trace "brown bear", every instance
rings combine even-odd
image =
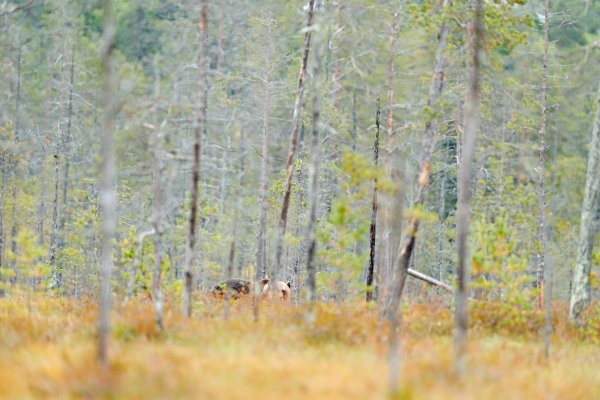
[[[275,281],[273,285],[271,284],[269,279],[265,278],[260,282],[263,286],[262,297],[270,300],[275,298],[284,301],[290,300],[291,296],[291,282]]]
[[[221,282],[213,287],[210,294],[219,298],[224,298],[226,291],[230,298],[237,299],[251,293],[252,281],[236,278]],[[291,283],[287,283],[282,281],[276,281],[274,285],[270,285],[270,279],[266,278],[260,281],[260,285],[262,286],[261,294],[261,298],[268,299],[270,300],[275,298],[284,301],[288,301],[291,296]]]
[[[229,279],[231,280],[224,281],[214,286],[211,291],[211,295],[220,298],[224,298],[226,291],[230,298],[237,299],[245,295],[250,294],[252,284],[250,280],[236,279]]]

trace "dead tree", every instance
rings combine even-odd
[[[103,22],[102,46],[100,51],[103,79],[102,102],[104,113],[102,124],[102,179],[100,191],[100,204],[102,209],[101,254],[100,277],[100,307],[98,333],[99,345],[98,349],[99,361],[105,368],[108,364],[108,342],[110,327],[111,290],[110,285],[112,266],[113,239],[116,225],[115,162],[115,153],[113,147],[113,139],[114,123],[117,110],[115,99],[115,78],[113,72],[113,55],[115,32],[113,20],[112,0],[103,0],[103,7],[104,11]]]
[[[283,251],[283,240],[286,232],[287,220],[291,191],[295,158],[297,146],[302,102],[310,44],[312,29],[312,23],[315,5],[315,0],[310,0],[308,9],[304,40],[304,47],[302,61],[298,80],[298,84],[292,117],[289,150],[287,158],[286,175],[284,186],[284,192],[275,243],[275,254],[272,272],[271,280],[275,281],[279,278],[281,259]]]
[[[194,257],[196,238],[196,229],[197,211],[199,196],[200,161],[202,133],[205,129],[206,121],[206,104],[208,63],[207,54],[207,0],[201,0],[200,16],[199,21],[200,41],[198,55],[198,68],[199,74],[198,79],[199,85],[196,116],[193,129],[194,133],[194,146],[193,155],[191,203],[184,269],[184,275],[183,312],[185,316],[191,317],[191,295],[192,291],[193,275],[191,267]]]
[[[163,127],[158,125],[158,115],[159,109],[158,104],[160,100],[160,74],[158,70],[158,65],[156,57],[154,63],[154,72],[155,76],[154,89],[153,122],[152,132],[150,144],[154,157],[154,166],[152,186],[153,194],[153,211],[152,222],[155,233],[154,240],[154,250],[155,254],[153,276],[153,297],[155,308],[155,315],[157,327],[161,332],[164,328],[163,319],[162,269],[163,255],[163,188],[164,157],[163,142]]]
[[[393,111],[394,93],[393,88],[395,69],[396,48],[400,30],[400,17],[398,12],[392,11],[393,17],[387,72],[387,94],[386,125],[385,168],[387,175],[395,181],[394,176],[398,174],[398,170],[394,166],[395,147],[394,138],[394,126]],[[384,287],[383,292],[387,292],[387,287],[394,274],[392,267],[394,260],[393,249],[397,248],[400,232],[398,231],[400,224],[398,212],[393,208],[400,200],[396,189],[388,195],[384,195],[383,210],[383,253],[381,277],[381,282]]]
[[[480,67],[479,54],[481,46],[483,31],[483,4],[481,0],[474,0],[475,6],[475,15],[469,20],[467,28],[468,54],[468,69],[464,111],[464,132],[462,144],[462,158],[459,165],[458,176],[457,235],[457,251],[458,255],[457,278],[457,290],[455,296],[455,370],[460,376],[464,371],[464,356],[466,344],[467,324],[467,291],[468,269],[470,262],[467,240],[469,231],[470,219],[469,203],[472,194],[471,181],[471,171],[476,139],[476,134],[479,127],[480,119],[478,111],[479,88],[479,71]]]
[[[378,184],[377,176],[374,177],[373,183],[372,206],[370,228],[370,247],[369,260],[366,283],[366,301],[368,302],[372,301],[373,295],[373,282],[375,262],[376,238],[376,227],[378,206],[378,202],[377,198],[378,194],[377,184]],[[380,122],[381,107],[380,106],[380,99],[378,96],[376,104],[376,110],[375,125],[376,123],[375,139],[373,147],[373,159],[374,167],[378,168],[379,154]]]
[[[547,304],[551,304],[551,283],[549,279],[550,273],[546,264],[546,254],[547,232],[546,219],[545,215],[546,209],[546,183],[545,179],[546,169],[546,153],[547,155],[546,140],[547,102],[548,55],[549,0],[545,0],[544,37],[544,48],[542,72],[541,99],[541,124],[539,134],[540,139],[539,158],[539,176],[538,199],[539,206],[538,219],[538,231],[537,233],[539,245],[537,256],[538,265],[537,272],[537,305],[540,310],[542,306],[542,298],[545,298]],[[544,344],[546,359],[549,355],[549,349],[550,309],[547,307],[545,315]]]
[[[387,303],[385,311],[386,316],[392,321],[396,321],[396,316],[404,286],[420,223],[420,216],[413,216],[408,224],[403,241],[398,248],[398,253],[394,263],[394,272],[391,289],[388,294]],[[430,165],[435,142],[435,136],[439,122],[438,118],[433,112],[426,122],[423,153],[420,165],[420,171],[417,183],[418,184],[413,207],[420,207],[424,202],[425,190],[429,180]],[[445,16],[438,34],[438,40],[431,83],[429,90],[428,108],[433,109],[437,106],[438,100],[442,93],[443,88],[445,59],[444,55],[447,45],[446,37],[449,32]],[[443,5],[444,14],[451,4],[450,0],[446,0]]]
[[[581,212],[580,230],[577,251],[573,284],[571,293],[569,317],[572,323],[581,323],[581,315],[590,302],[591,292],[590,274],[592,263],[592,254],[596,230],[594,222],[600,200],[600,80],[597,91],[596,110],[588,159],[588,163],[584,193]]]
[[[259,229],[256,258],[257,262],[255,276],[255,282],[259,281],[266,276],[266,242],[267,220],[267,190],[268,180],[267,176],[268,166],[268,153],[270,106],[271,81],[272,69],[271,65],[272,61],[273,44],[272,39],[272,22],[270,16],[268,18],[266,37],[267,41],[264,58],[265,70],[263,98],[263,124],[262,147],[260,165],[259,204],[260,209],[259,222]]]
[[[319,172],[319,149],[320,117],[320,89],[319,85],[320,59],[320,49],[317,47],[315,51],[315,55],[313,71],[312,100],[312,130],[311,153],[311,159],[309,167],[309,180],[310,200],[309,219],[307,231],[308,254],[307,257],[307,282],[308,286],[307,299],[310,305],[314,304],[316,297],[316,269],[314,261],[316,250],[317,240],[316,236],[317,224],[317,206],[319,199],[318,172]]]

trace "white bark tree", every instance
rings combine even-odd
[[[464,373],[465,365],[465,357],[467,334],[467,287],[470,261],[470,257],[467,243],[470,223],[470,212],[469,205],[472,193],[471,183],[473,158],[475,149],[476,137],[480,122],[478,102],[480,89],[479,77],[480,61],[479,54],[481,47],[483,32],[483,5],[482,0],[474,0],[475,14],[469,21],[467,28],[468,52],[468,69],[466,95],[464,109],[464,132],[462,143],[462,157],[460,161],[458,173],[457,238],[457,251],[458,255],[457,278],[458,286],[455,296],[455,371],[460,375]]]
[[[111,0],[103,0],[103,7],[104,11],[103,24],[102,45],[100,53],[103,77],[102,102],[103,106],[101,172],[100,204],[102,211],[102,215],[100,281],[100,311],[99,316],[98,353],[100,362],[105,368],[108,364],[108,344],[110,328],[111,289],[110,285],[113,261],[113,240],[116,224],[115,162],[115,154],[113,146],[113,135],[115,118],[117,110],[115,99],[115,79],[113,71],[113,53],[115,33],[115,28],[113,20],[113,8]]]
[[[582,313],[589,304],[591,295],[590,275],[592,262],[592,252],[596,230],[595,223],[595,218],[598,211],[598,205],[600,201],[600,83],[599,81],[596,102],[596,110],[588,158],[588,163],[583,201],[582,206],[579,238],[577,250],[575,269],[570,302],[569,319],[575,323],[580,323]]]

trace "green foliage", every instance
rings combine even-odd
[[[528,268],[528,257],[523,248],[519,248],[519,233],[514,224],[514,222],[502,211],[491,218],[481,217],[473,222],[471,229],[473,247],[472,252],[472,271],[473,277],[472,284],[479,298],[491,301],[501,301],[509,309],[514,309],[518,318],[520,310],[533,308],[535,294],[532,277],[527,274]]]

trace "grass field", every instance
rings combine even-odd
[[[96,362],[95,336],[96,308],[89,302],[70,299],[17,300],[0,299],[0,399],[51,398],[118,399],[388,399],[388,350],[389,328],[377,319],[377,311],[358,303],[317,305],[314,322],[307,324],[303,308],[278,304],[264,305],[258,322],[253,322],[250,304],[236,303],[230,311],[230,318],[224,321],[220,303],[209,303],[189,321],[180,317],[178,307],[167,307],[165,333],[156,332],[151,302],[139,300],[124,307],[115,302],[109,368],[103,370]],[[394,397],[405,399],[600,399],[600,353],[598,328],[590,325],[582,332],[566,326],[564,308],[557,304],[550,360],[545,360],[540,336],[541,316],[533,311],[506,323],[506,316],[491,306],[472,308],[467,375],[458,380],[452,373],[452,313],[447,308],[428,304],[404,307],[401,334],[401,391]]]

